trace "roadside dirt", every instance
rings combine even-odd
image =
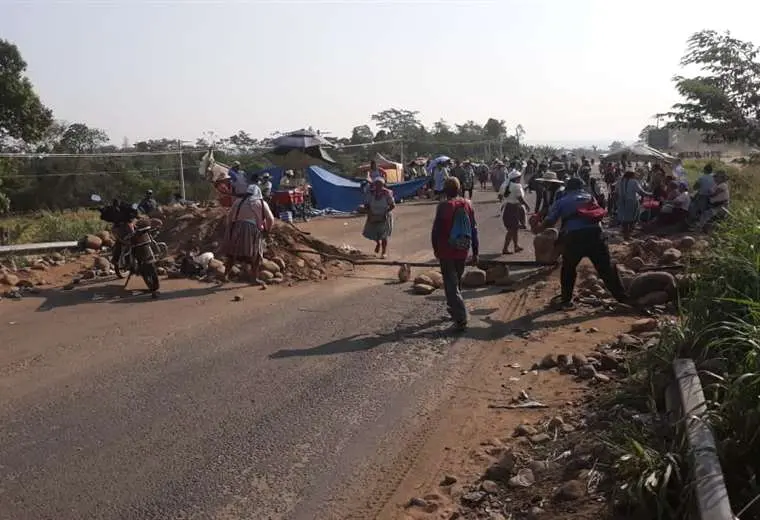
[[[558,488],[571,477],[578,478],[577,474],[568,475],[561,466],[550,463],[571,446],[571,437],[584,429],[584,406],[596,380],[590,384],[556,369],[534,369],[548,354],[555,359],[561,355],[587,355],[600,343],[611,342],[640,317],[584,307],[568,312],[547,310],[547,302],[560,290],[556,271],[544,280],[509,294],[492,297],[483,307],[498,302],[499,310],[484,320],[498,324],[506,336],[483,344],[479,355],[446,405],[439,410],[436,423],[397,489],[380,514],[381,519],[425,520],[430,519],[482,519],[530,518],[531,508],[541,508],[540,519],[597,520],[606,506],[593,492],[566,502],[552,500]],[[485,471],[507,453],[514,453],[519,468],[540,462],[549,465],[529,488],[510,488],[503,483],[485,493],[482,489]],[[522,392],[549,407],[537,409],[499,409],[519,401]],[[513,432],[522,425],[528,425],[538,433],[546,432],[550,438],[535,443],[525,437],[514,437]],[[582,265],[580,281],[594,271],[590,265]],[[467,501],[473,497],[481,499],[475,503]]]

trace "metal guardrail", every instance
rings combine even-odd
[[[704,394],[694,361],[690,359],[675,359],[672,364],[674,379],[666,393],[667,408],[676,427],[686,437],[688,448],[688,457],[695,494],[695,520],[738,520],[732,510],[728,495],[713,433],[703,417],[707,410]]]
[[[74,241],[67,241],[65,242],[53,242],[29,244],[24,244],[6,245],[0,246],[0,255],[18,253],[26,253],[42,251],[56,250],[73,248],[77,247],[78,242]]]

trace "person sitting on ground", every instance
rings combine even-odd
[[[153,190],[147,190],[144,197],[138,205],[138,210],[146,215],[150,215],[158,209],[158,204],[153,195]]]
[[[726,217],[730,199],[728,177],[725,171],[719,171],[714,175],[715,185],[710,192],[708,202],[708,207],[702,214],[699,221],[699,228],[704,229],[707,224],[714,220],[720,219]]]
[[[431,232],[431,241],[435,258],[439,260],[444,286],[448,311],[454,322],[454,330],[460,332],[467,329],[468,315],[461,291],[461,281],[469,251],[472,250],[472,264],[478,264],[479,245],[478,230],[473,207],[470,201],[461,197],[459,181],[452,176],[445,181],[444,190],[447,200],[438,204]]]
[[[689,208],[691,200],[687,184],[678,182],[674,180],[668,184],[668,196],[663,202],[656,220],[656,225],[664,227],[684,224],[688,221],[689,215]]]
[[[552,205],[547,216],[537,228],[538,233],[562,220],[559,239],[563,247],[561,275],[561,293],[559,297],[559,304],[564,309],[571,309],[578,264],[585,257],[589,258],[606,287],[619,302],[627,302],[627,296],[618,272],[612,262],[610,252],[602,229],[601,220],[606,212],[594,204],[592,195],[585,190],[582,180],[576,178],[572,178],[567,181],[566,194]]]

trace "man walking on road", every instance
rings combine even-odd
[[[467,327],[468,314],[461,291],[461,280],[464,273],[468,253],[472,248],[472,262],[477,265],[479,249],[478,231],[473,207],[470,201],[460,196],[461,187],[458,178],[450,177],[444,182],[444,193],[447,199],[438,205],[431,235],[432,245],[435,257],[439,260],[443,279],[448,310],[454,322],[454,331],[463,332]]]

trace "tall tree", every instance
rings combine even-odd
[[[504,120],[498,120],[493,118],[489,118],[483,127],[485,135],[490,138],[494,139],[498,139],[501,135],[505,135],[507,130],[506,128],[506,124]]]
[[[8,137],[29,142],[33,142],[40,138],[45,130],[52,123],[52,112],[42,104],[29,79],[24,74],[27,66],[16,45],[0,38],[0,140]]]
[[[417,134],[420,130],[424,128],[418,117],[419,112],[401,109],[391,108],[372,115],[371,118],[380,129],[385,131],[391,136],[395,138],[404,138]]]
[[[653,125],[647,125],[639,132],[638,137],[639,140],[645,142],[648,140],[649,134],[652,130],[657,130],[657,127]]]
[[[522,138],[525,134],[526,133],[523,126],[521,124],[517,124],[515,128],[515,137],[518,143],[519,144]]]
[[[360,125],[353,128],[352,133],[350,139],[350,144],[362,144],[369,143],[373,141],[374,136],[372,131],[368,125]]]
[[[69,126],[62,135],[59,144],[59,151],[66,153],[91,153],[107,143],[109,139],[106,133],[102,130],[88,127],[87,125],[80,123],[76,123]]]
[[[609,146],[608,150],[610,151],[608,152],[614,152],[621,149],[625,146],[623,142],[621,141],[613,141]]]
[[[662,115],[671,118],[670,127],[693,129],[702,132],[708,141],[719,142],[743,141],[753,145],[760,145],[760,63],[758,59],[759,48],[752,43],[732,38],[729,32],[721,33],[711,30],[703,30],[689,37],[687,50],[681,61],[681,66],[698,66],[702,71],[702,75],[692,77],[676,76],[674,80],[678,92],[685,100],[674,105],[671,111]]]

